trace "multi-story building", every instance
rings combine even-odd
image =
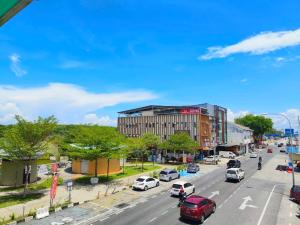
[[[227,142],[227,109],[223,107],[217,105],[213,105],[206,103],[202,104],[199,104],[198,106],[206,109],[211,120],[212,126],[211,134],[212,134],[211,140],[212,142],[211,146],[216,147],[221,145],[225,145]]]
[[[233,151],[238,154],[243,154],[248,152],[250,144],[254,143],[253,136],[253,132],[254,131],[249,128],[232,122],[228,122],[227,126],[228,132],[228,141],[227,145],[224,146],[226,151],[227,150]]]
[[[165,140],[169,138],[169,136],[181,131],[187,132],[193,139],[199,143],[199,150],[212,150],[217,145],[226,143],[227,137],[227,110],[224,108],[207,104],[203,104],[201,105],[177,106],[164,106],[152,105],[134,109],[119,112],[120,115],[118,119],[118,128],[121,133],[129,137],[138,137],[146,133],[153,133],[159,136],[161,140]]]

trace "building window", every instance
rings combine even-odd
[[[147,128],[148,127],[148,123],[145,123],[145,127]]]
[[[168,139],[167,138],[167,135],[164,135],[164,140]]]
[[[149,128],[151,128],[151,123],[149,123]]]
[[[152,125],[153,129],[155,127],[155,123],[153,123]]]
[[[175,123],[172,123],[172,127],[175,128]]]
[[[164,125],[165,129],[167,127],[167,123],[165,121]]]
[[[197,135],[194,135],[194,140],[197,141]]]
[[[197,128],[197,123],[196,122],[193,123],[195,128],[196,126]]]

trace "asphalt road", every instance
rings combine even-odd
[[[257,167],[258,159],[246,159],[242,161],[242,167],[245,171],[245,179],[238,183],[225,182],[225,167],[220,168],[202,177],[195,177],[191,179],[192,183],[196,186],[196,194],[208,197],[212,196],[214,191],[220,194],[212,197],[217,202],[217,209],[215,213],[206,219],[205,224],[214,225],[275,225],[279,209],[283,191],[283,187],[279,184],[268,181],[268,177],[264,180],[260,180],[251,178],[254,173],[264,171],[257,171]],[[191,221],[182,221],[179,217],[179,208],[177,208],[178,199],[171,197],[168,192],[163,192],[146,201],[135,206],[122,211],[116,215],[109,215],[96,222],[92,223],[94,225],[139,225],[145,224],[158,225],[193,224]],[[268,154],[265,149],[261,153],[263,160],[263,165],[275,155],[279,153],[277,149],[273,154]]]

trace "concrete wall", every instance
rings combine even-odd
[[[23,184],[24,174],[24,162],[22,161],[11,161],[3,160],[2,163],[0,175],[0,185],[9,186],[20,186]],[[31,167],[31,171],[30,178],[29,182],[31,183],[36,181],[37,179],[37,165],[36,160],[35,160],[30,163]]]
[[[121,172],[120,161],[119,159],[110,159],[109,164],[109,173],[112,174],[118,173]],[[100,175],[105,175],[107,172],[107,168],[108,160],[105,158],[98,158],[98,163],[97,174]],[[82,173],[81,170],[81,160],[73,160],[72,163],[72,172],[74,173],[78,173],[78,174]],[[88,164],[88,175],[94,175],[95,171],[95,162],[94,160],[90,160]]]

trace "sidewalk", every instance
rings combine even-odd
[[[293,225],[300,224],[300,219],[295,216],[299,206],[295,203],[289,200],[289,192],[292,185],[292,174],[284,171],[275,170],[278,165],[287,165],[288,156],[284,153],[280,153],[271,160],[267,164],[263,164],[262,172],[258,172],[253,175],[253,178],[262,179],[266,179],[266,178],[270,181],[281,183],[284,187],[284,192],[282,196],[282,200],[281,200],[279,212],[277,216],[277,225]],[[300,184],[300,173],[295,173],[295,178],[296,184]]]
[[[114,192],[118,192],[131,185],[136,178],[142,175],[147,175],[150,173],[155,172],[153,171],[127,177],[112,181],[107,184],[102,183],[94,186],[90,185],[77,185],[79,184],[74,185],[71,194],[72,202],[81,202],[93,200],[105,195],[105,194],[109,195]],[[49,188],[44,190],[40,191],[46,195],[41,198],[36,200],[30,201],[24,204],[20,204],[11,206],[4,208],[0,208],[0,219],[9,219],[10,215],[14,213],[16,217],[25,215],[32,211],[42,207],[49,207],[50,203]],[[66,185],[58,186],[57,189],[56,197],[53,203],[55,205],[65,203],[69,198],[69,193],[67,190]],[[74,175],[70,173],[70,177],[74,180]],[[9,193],[14,193],[13,191]],[[155,170],[157,171],[161,169]],[[4,195],[4,193],[1,194]]]

